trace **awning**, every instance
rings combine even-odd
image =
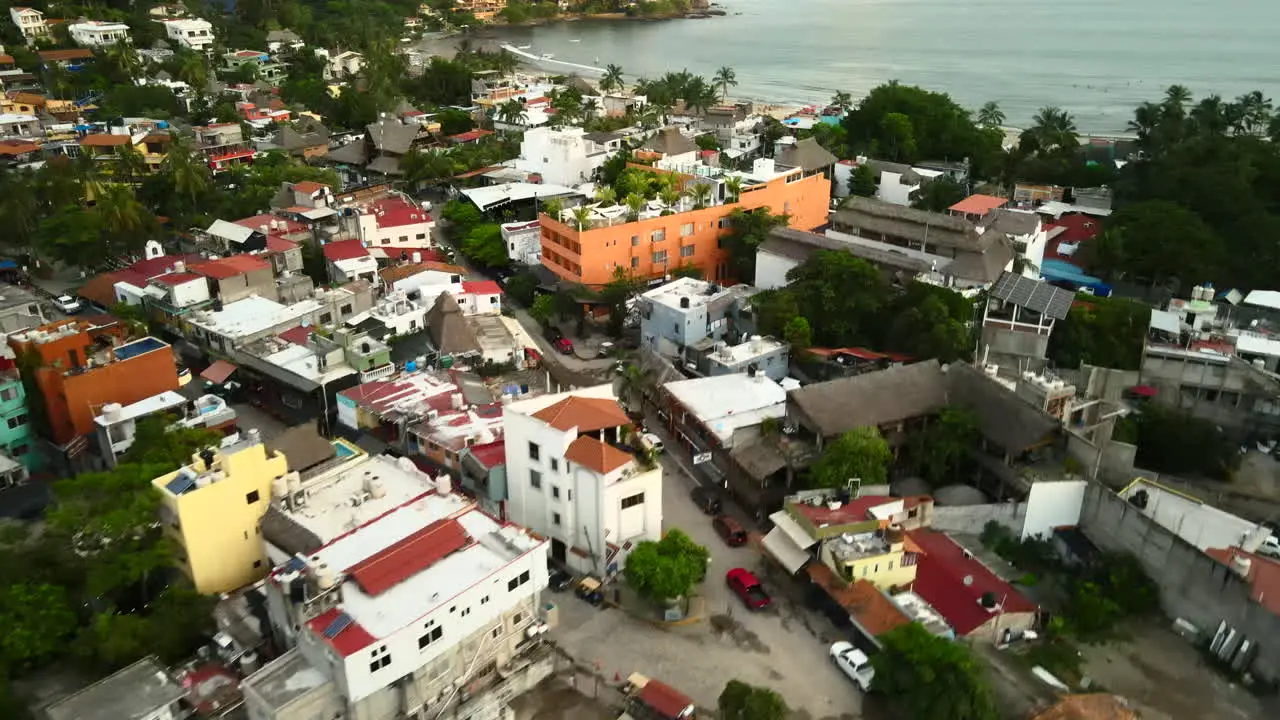
[[[802,550],[806,550],[817,543],[817,539],[813,537],[790,516],[786,511],[782,510],[771,514],[769,519],[777,528],[781,528],[796,545]]]
[[[237,370],[237,366],[224,360],[216,360],[201,373],[200,377],[214,384],[223,384]]]
[[[775,527],[763,538],[763,546],[771,557],[777,562],[790,574],[796,573],[809,559],[808,553],[797,545],[780,527]]]

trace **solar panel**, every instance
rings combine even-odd
[[[326,638],[332,639],[348,627],[354,622],[353,618],[344,612],[340,612],[338,616],[323,630],[322,635]]]
[[[992,296],[1024,308],[1061,320],[1066,317],[1074,296],[1071,292],[1044,282],[1007,272],[1000,277],[991,292]]]
[[[302,557],[294,556],[285,564],[283,570],[286,572],[298,572],[305,568],[306,564]]]
[[[181,494],[191,489],[195,484],[195,478],[184,472],[179,472],[181,473],[167,484],[166,488],[175,495]]]

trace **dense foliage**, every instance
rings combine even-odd
[[[871,689],[887,696],[890,703],[898,708],[905,720],[997,720],[999,716],[981,664],[966,645],[929,633],[920,623],[908,623],[878,636],[883,649],[870,658],[875,672]]]
[[[1137,370],[1141,364],[1143,345],[1149,325],[1151,308],[1143,303],[1129,299],[1079,296],[1064,320],[1057,323],[1049,341],[1048,356],[1058,367],[1077,368],[1082,364],[1126,370]]]
[[[879,485],[887,482],[887,471],[892,458],[892,451],[876,427],[863,427],[849,430],[825,447],[823,453],[808,471],[810,485],[816,488],[848,488],[851,481],[855,481],[855,488],[859,485]]]
[[[721,720],[785,720],[788,716],[788,708],[782,697],[776,692],[768,688],[750,685],[735,679],[728,682],[719,697],[717,704]]]
[[[1138,467],[1162,473],[1227,480],[1240,464],[1240,453],[1236,442],[1212,422],[1192,416],[1184,412],[1154,404],[1146,404],[1137,418],[1137,449],[1135,462]]]
[[[947,406],[922,430],[913,435],[911,440],[910,457],[916,473],[932,486],[937,487],[962,480],[967,463],[968,452],[979,444],[980,436],[977,418],[971,410],[958,406]]]
[[[671,529],[658,541],[644,541],[639,543],[626,558],[625,576],[629,584],[644,597],[656,601],[678,598],[686,594],[704,577],[709,556],[706,548],[697,544],[685,533],[677,529]]]

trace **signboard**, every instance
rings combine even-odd
[[[709,452],[705,452],[701,453],[693,454],[693,464],[697,465],[710,462],[712,458],[712,454]]]

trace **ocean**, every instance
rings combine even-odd
[[[734,68],[739,83],[729,96],[779,104],[823,103],[838,89],[858,97],[889,79],[945,92],[973,110],[992,99],[1000,104],[1011,126],[1025,125],[1040,106],[1057,105],[1073,113],[1081,133],[1123,133],[1135,104],[1159,98],[1167,86],[1179,82],[1199,96],[1215,92],[1229,99],[1257,88],[1270,98],[1280,87],[1280,2],[1273,0],[771,0],[718,0],[725,17],[655,21],[588,20],[492,31],[498,39],[532,47],[528,52],[597,67],[616,62],[630,79],[686,69],[709,79],[721,65]]]

